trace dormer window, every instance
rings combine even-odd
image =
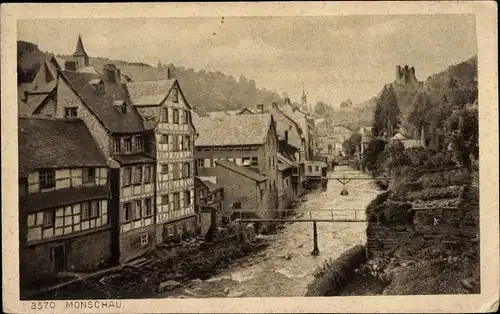
[[[113,103],[114,106],[120,113],[125,114],[127,113],[127,105],[125,101],[121,100],[115,100]]]
[[[105,90],[103,81],[100,79],[93,79],[88,82],[93,88],[96,93],[104,93]]]

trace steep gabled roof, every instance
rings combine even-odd
[[[129,93],[131,99],[134,105],[137,106],[158,105],[164,101],[177,81],[174,78],[169,80],[144,81],[134,82],[126,82]]]
[[[110,82],[100,75],[89,73],[81,73],[69,71],[60,71],[61,76],[82,100],[85,104],[96,116],[99,121],[110,131],[116,133],[132,133],[141,132],[145,130],[140,116],[133,106],[127,91],[125,84],[120,83]],[[114,100],[123,100],[128,104],[130,108],[126,113],[119,112],[113,105]],[[88,83],[93,79],[101,79],[105,87],[105,93],[96,92],[91,84]]]
[[[208,190],[212,192],[223,188],[223,187],[208,180],[202,180],[203,183],[207,186]]]
[[[286,118],[287,119],[294,125],[298,132],[298,133],[301,137],[301,138],[305,139],[302,128],[300,126],[295,120],[290,117],[284,112],[279,108],[275,107],[274,107],[270,109],[271,115],[274,111],[275,114],[279,114]]]
[[[88,55],[85,50],[83,46],[82,40],[80,34],[77,41],[77,44],[75,52],[74,51],[73,56],[88,56]]]
[[[78,167],[107,166],[106,159],[92,136],[83,121],[79,119],[54,119],[34,117],[19,117],[19,126],[18,130],[19,138],[19,168],[21,174],[25,174],[35,169],[44,168],[59,168]]]
[[[220,166],[251,179],[257,182],[263,182],[267,180],[267,177],[264,176],[256,172],[245,167],[240,166],[235,163],[225,160],[219,160],[215,162],[215,164]]]
[[[272,117],[270,114],[255,114],[253,115],[244,115],[213,117],[199,117],[193,120],[194,124],[199,135],[195,142],[195,146],[228,146],[251,145],[260,145],[265,143],[269,129],[271,125]]]

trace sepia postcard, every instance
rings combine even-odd
[[[288,2],[1,4],[2,280],[4,313],[353,313],[382,312],[431,313],[491,312],[499,309],[499,210],[497,4],[489,1],[422,1]]]

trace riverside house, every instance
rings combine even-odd
[[[275,122],[270,114],[246,114],[242,115],[215,117],[199,117],[194,122],[199,135],[195,142],[196,148],[195,154],[197,169],[197,175],[203,179],[213,178],[213,182],[223,185],[226,198],[231,194],[230,190],[225,184],[219,183],[222,178],[215,168],[217,161],[227,161],[254,173],[259,175],[259,182],[265,182],[263,193],[263,206],[261,210],[265,208],[276,210],[278,205],[278,170],[277,165],[278,141]],[[222,164],[227,168],[227,163]],[[226,200],[226,205],[230,205]]]
[[[196,176],[195,181],[195,204],[196,212],[199,214],[201,233],[205,235],[210,227],[215,228],[220,226],[224,209],[224,191],[223,187],[208,180],[203,180]]]
[[[194,141],[196,134],[191,115],[192,110],[183,94],[178,81],[170,77],[168,71],[166,79],[150,81],[136,81],[127,83],[128,90],[134,106],[141,116],[147,127],[154,130],[154,137],[151,143],[157,163],[155,172],[156,182],[156,206],[157,242],[161,243],[177,234],[194,233],[197,222],[195,210],[194,175]]]
[[[76,119],[60,119],[33,117],[19,117],[19,191],[20,275],[22,284],[53,277],[62,272],[82,272],[92,270],[111,260],[112,237],[110,219],[108,166],[104,155],[82,120]]]
[[[119,262],[125,262],[136,257],[156,246],[154,187],[154,179],[155,161],[151,144],[154,140],[154,130],[146,128],[140,115],[132,104],[119,69],[109,63],[99,70],[88,66],[87,58],[80,56],[80,62],[70,61],[66,68],[71,70],[59,70],[55,93],[52,101],[43,101],[35,111],[36,115],[70,119],[79,118],[84,122],[106,158],[110,169],[111,198],[110,203],[110,218],[113,225],[113,254]],[[83,63],[84,67],[79,67]]]

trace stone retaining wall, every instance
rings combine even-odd
[[[477,187],[467,186],[462,194],[461,201],[456,209],[450,208],[436,207],[413,209],[413,219],[407,224],[389,224],[384,222],[370,221],[367,228],[367,254],[370,258],[387,253],[401,247],[407,246],[426,247],[434,245],[447,245],[458,248],[468,248],[478,243],[479,239],[479,210],[478,191]]]

